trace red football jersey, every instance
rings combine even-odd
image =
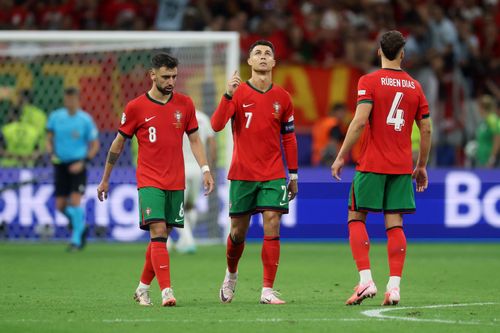
[[[364,131],[361,155],[356,169],[360,171],[387,174],[411,174],[413,170],[411,139],[411,134],[414,120],[424,118],[429,116],[428,104],[419,83],[402,70],[382,69],[363,76],[358,81],[358,103],[372,103],[373,105],[367,126]]]
[[[281,149],[281,134],[283,134],[283,140],[289,171],[297,172],[297,153],[293,119],[294,113],[290,95],[283,88],[273,85],[265,92],[258,91],[247,82],[240,85],[230,100],[224,95],[211,120],[213,130],[220,131],[231,117],[234,147],[231,165],[228,176],[229,180],[267,181],[286,177]]]
[[[153,99],[147,93],[136,98],[128,103],[122,116],[119,132],[129,139],[135,134],[138,141],[138,155],[136,175],[138,188],[147,187],[154,187],[164,190],[183,190],[185,186],[185,178],[182,145],[184,133],[192,133],[198,129],[194,105],[190,97],[177,93],[173,93],[171,98],[164,104]]]

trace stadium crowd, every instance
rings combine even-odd
[[[250,44],[261,38],[269,39],[275,46],[280,63],[294,63],[325,67],[338,63],[344,63],[368,72],[377,66],[376,50],[378,37],[387,30],[397,29],[403,32],[407,40],[404,68],[421,82],[430,105],[434,129],[434,154],[430,165],[445,166],[494,166],[500,153],[500,118],[499,114],[500,88],[500,7],[498,0],[247,0],[232,1],[220,0],[110,0],[106,1],[88,0],[2,0],[0,4],[0,29],[73,30],[108,30],[239,31],[243,58]],[[478,162],[476,155],[477,147],[484,144],[476,140],[486,137],[477,131],[484,125],[491,135],[486,136],[493,148],[498,150],[496,161]],[[492,98],[485,113],[483,100]]]

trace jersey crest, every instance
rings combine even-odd
[[[279,102],[275,101],[273,104],[273,108],[274,110],[273,114],[276,119],[279,119],[280,118],[280,114],[281,106]]]
[[[174,128],[181,128],[182,126],[182,117],[183,117],[182,113],[178,110],[177,109],[174,113],[174,118],[175,122],[172,124],[176,127]]]

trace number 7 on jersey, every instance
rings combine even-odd
[[[402,99],[404,95],[402,92],[397,92],[394,98],[388,115],[386,121],[387,124],[393,126],[396,131],[401,131],[405,123],[404,116],[404,112],[403,110],[398,108]]]
[[[253,114],[252,112],[245,112],[245,117],[247,118],[245,128],[249,128]]]

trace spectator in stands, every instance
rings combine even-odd
[[[436,118],[439,113],[438,103],[439,85],[439,81],[436,74],[436,70],[442,67],[442,59],[432,48],[433,43],[429,28],[418,13],[414,13],[407,22],[409,31],[405,48],[405,57],[404,62],[405,68],[417,81],[421,82],[422,88],[429,104],[429,108],[433,111],[431,116],[436,122]],[[433,131],[432,146],[438,141],[439,131]]]
[[[158,0],[158,7],[156,19],[155,23],[155,27],[157,30],[178,31],[182,30],[185,15],[189,0]]]
[[[336,103],[330,109],[327,116],[318,120],[314,125],[312,131],[313,146],[312,153],[312,165],[323,165],[327,166],[332,164],[343,141],[348,127],[347,114],[347,109],[345,103]]]

